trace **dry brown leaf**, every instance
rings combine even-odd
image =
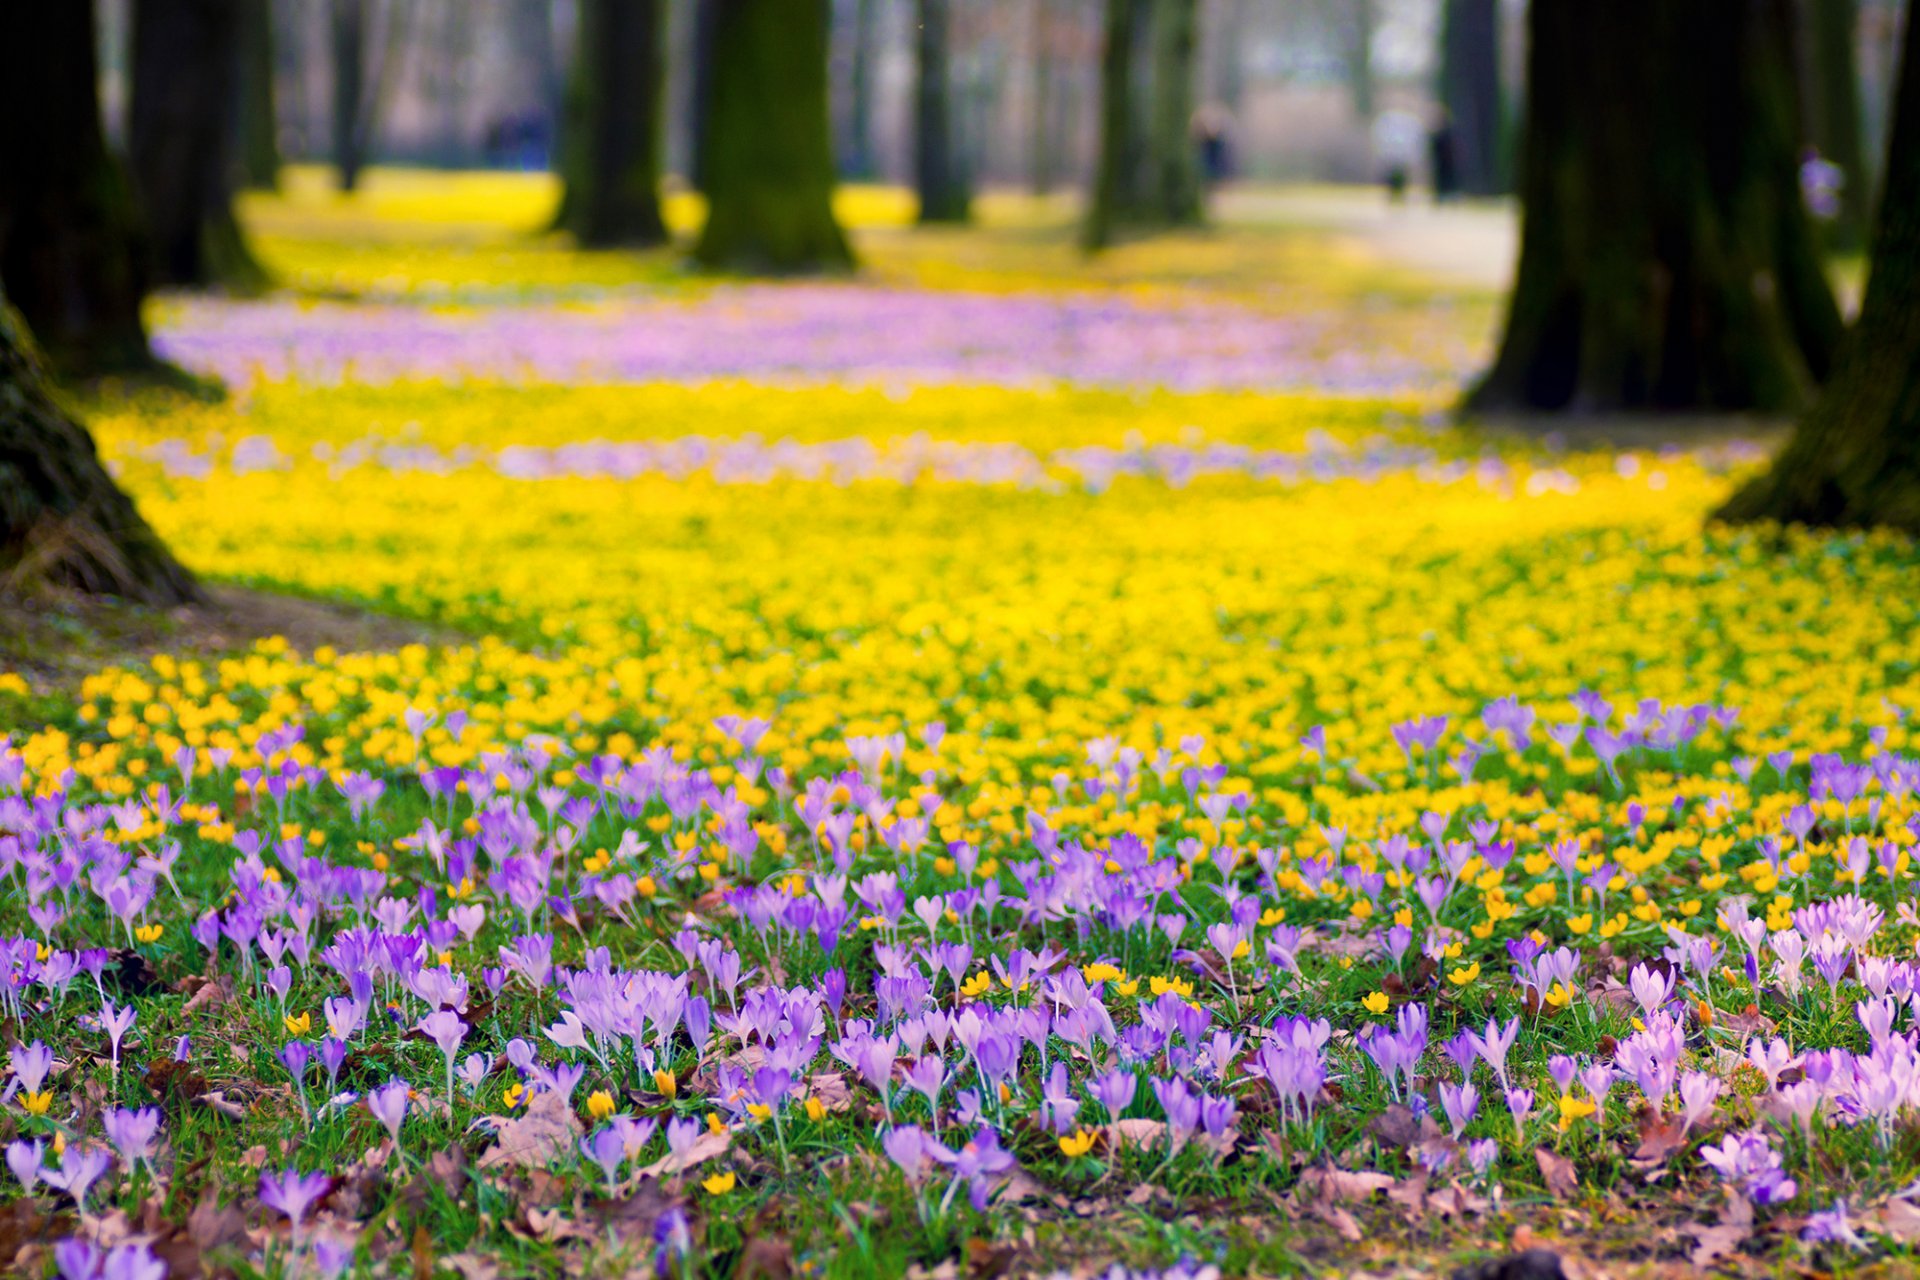
[[[733,1271],[734,1280],[787,1280],[793,1273],[792,1246],[786,1241],[772,1236],[758,1235],[748,1240]]]
[[[724,1130],[718,1133],[706,1132],[686,1152],[679,1154],[670,1153],[640,1170],[638,1177],[658,1177],[679,1173],[725,1153],[731,1146],[731,1131]]]
[[[1906,1199],[1892,1199],[1879,1211],[1878,1220],[1881,1228],[1896,1244],[1910,1244],[1920,1240],[1920,1207]]]
[[[1577,1197],[1579,1188],[1578,1175],[1571,1161],[1546,1147],[1536,1148],[1536,1160],[1549,1190],[1556,1198],[1569,1200]]]
[[[499,1269],[496,1261],[486,1256],[470,1252],[464,1252],[439,1260],[442,1268],[454,1270],[465,1280],[497,1280]]]
[[[1167,1125],[1162,1121],[1140,1118],[1131,1118],[1112,1122],[1106,1126],[1110,1143],[1117,1150],[1124,1150],[1131,1147],[1151,1147],[1164,1140],[1168,1132]]]
[[[1393,1187],[1396,1181],[1391,1175],[1372,1171],[1354,1171],[1322,1166],[1306,1170],[1301,1174],[1300,1185],[1316,1203],[1334,1203],[1365,1200],[1374,1193]]]
[[[808,1078],[808,1092],[811,1097],[818,1100],[828,1112],[843,1112],[850,1109],[852,1102],[851,1091],[843,1074],[835,1072],[825,1072],[812,1075]]]
[[[1689,1261],[1694,1267],[1705,1268],[1736,1251],[1741,1242],[1745,1239],[1747,1232],[1737,1226],[1692,1224],[1683,1229],[1697,1241],[1689,1253]]]
[[[481,1155],[477,1165],[483,1169],[509,1166],[533,1169],[542,1168],[557,1159],[572,1158],[583,1129],[565,1097],[557,1090],[546,1090],[532,1095],[523,1114],[515,1116],[489,1116],[479,1123],[491,1124],[496,1135],[496,1144]]]
[[[1678,1118],[1649,1111],[1642,1113],[1639,1122],[1640,1141],[1629,1160],[1635,1169],[1650,1179],[1664,1173],[1671,1157],[1684,1149],[1688,1140],[1684,1127]]]
[[[1427,1206],[1428,1176],[1423,1172],[1414,1174],[1390,1187],[1387,1192],[1388,1199],[1403,1206],[1415,1222],[1424,1217]]]

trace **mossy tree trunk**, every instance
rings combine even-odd
[[[848,105],[845,142],[839,157],[840,171],[846,177],[859,180],[871,179],[875,173],[873,149],[873,104],[878,35],[877,0],[855,0],[851,49],[848,68]]]
[[[1443,16],[1439,86],[1439,98],[1447,114],[1453,143],[1459,190],[1464,194],[1485,196],[1503,193],[1510,188],[1505,111],[1500,73],[1500,0],[1446,0]]]
[[[1202,212],[1198,159],[1190,134],[1197,25],[1197,0],[1107,0],[1101,75],[1100,147],[1095,179],[1082,239],[1088,249],[1104,247],[1122,228],[1158,228],[1199,222]]]
[[[1798,186],[1789,0],[1608,0],[1536,0],[1530,7],[1528,122],[1521,174],[1524,213],[1521,255],[1505,331],[1494,366],[1466,401],[1476,412],[1795,411],[1805,406],[1829,370],[1843,328]]]
[[[831,207],[834,172],[828,99],[828,0],[712,0],[714,24],[702,167],[710,214],[693,256],[699,263],[714,269],[775,273],[847,269],[853,257]]]
[[[46,583],[168,606],[188,602],[199,596],[192,578],[170,553],[101,465],[89,432],[59,409],[49,394],[33,343],[17,313],[0,297],[0,586]]]
[[[1827,526],[1890,526],[1920,536],[1920,307],[1913,301],[1920,296],[1920,22],[1907,23],[1885,180],[1874,237],[1871,271],[1859,319],[1844,343],[1832,380],[1768,472],[1739,492],[1718,514],[1729,521],[1769,520]]]
[[[579,9],[578,46],[571,88],[563,165],[566,184],[562,225],[586,246],[653,246],[669,239],[658,196],[662,162],[665,75],[665,10],[659,0],[584,0]]]
[[[1844,175],[1837,213],[1831,224],[1833,247],[1853,251],[1864,246],[1871,217],[1871,181],[1863,143],[1862,102],[1856,43],[1859,20],[1858,0],[1799,0],[1804,34],[1806,92],[1804,96],[1807,142]]]
[[[106,145],[100,121],[94,7],[92,3],[0,3],[0,122],[0,216],[0,282],[61,374],[81,376],[144,369],[154,364],[140,315],[149,280],[137,211],[128,180]]]
[[[233,211],[233,108],[239,94],[244,0],[137,0],[134,15],[129,142],[131,166],[147,223],[156,283],[193,288],[222,287],[255,292],[265,284],[265,274],[246,243]]]
[[[276,93],[276,43],[273,35],[273,0],[241,0],[240,85],[237,115],[238,153],[245,186],[258,190],[273,190],[278,188],[280,163]]]
[[[970,203],[967,176],[957,148],[950,53],[951,41],[951,14],[948,0],[916,0],[915,67],[915,184],[921,223],[959,223],[969,219]]]

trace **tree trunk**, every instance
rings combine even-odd
[[[1813,148],[1843,176],[1836,213],[1831,223],[1831,240],[1835,248],[1854,251],[1865,245],[1871,214],[1871,185],[1863,142],[1862,101],[1856,42],[1859,18],[1858,0],[1800,0],[1806,52],[1805,70],[1806,139]]]
[[[1493,369],[1467,399],[1467,409],[1480,412],[1793,411],[1803,407],[1829,371],[1842,326],[1798,186],[1788,0],[1609,0],[1535,0],[1530,9],[1529,120],[1522,165],[1523,239],[1505,334]]]
[[[357,190],[364,161],[362,123],[368,32],[367,0],[332,0],[331,23],[332,73],[332,137],[338,186],[343,193]]]
[[[688,124],[692,140],[688,179],[694,190],[707,193],[708,133],[712,105],[716,38],[722,5],[728,0],[692,0],[694,13],[692,89]]]
[[[245,186],[258,190],[273,190],[278,188],[280,161],[276,102],[275,49],[271,0],[242,0],[240,24],[240,87],[237,114],[238,150]]]
[[[1106,246],[1121,227],[1157,228],[1199,222],[1201,212],[1198,164],[1190,134],[1197,0],[1108,0],[1101,82],[1101,126],[1098,168],[1082,241],[1089,250]]]
[[[847,269],[853,257],[831,207],[834,174],[828,101],[828,0],[715,0],[710,96],[704,133],[705,176],[709,216],[694,256],[710,268],[776,273]]]
[[[1375,0],[1349,0],[1353,7],[1348,50],[1348,87],[1354,114],[1364,123],[1370,124],[1375,114],[1375,89],[1372,50],[1375,27]]]
[[[1458,190],[1467,195],[1494,196],[1509,190],[1505,113],[1500,75],[1500,0],[1446,0],[1443,18],[1439,98],[1446,113]]]
[[[137,0],[134,17],[129,142],[131,166],[147,221],[156,283],[193,288],[225,287],[255,292],[265,284],[265,274],[246,243],[232,209],[232,112],[240,83],[242,0]]]
[[[1827,526],[1889,526],[1920,536],[1920,308],[1913,304],[1920,291],[1920,22],[1908,21],[1888,161],[1874,241],[1871,272],[1858,321],[1843,346],[1834,377],[1769,472],[1740,491],[1717,515],[1729,521],[1769,520]]]
[[[1031,103],[1029,182],[1034,195],[1045,195],[1053,189],[1057,170],[1053,121],[1055,91],[1052,31],[1052,0],[1031,0],[1033,19],[1030,39]]]
[[[871,179],[875,171],[873,152],[873,102],[877,17],[875,0],[855,0],[848,89],[847,138],[840,164],[842,173],[850,179]]]
[[[952,77],[949,59],[951,24],[948,0],[917,0],[915,120],[915,182],[921,223],[956,223],[968,220],[970,199],[963,165],[956,146]]]
[[[664,8],[657,0],[582,0],[565,163],[565,225],[583,246],[654,245],[668,241],[659,198],[665,81]]]
[[[78,590],[116,595],[156,605],[179,605],[199,598],[192,576],[176,561],[100,464],[90,433],[58,409],[48,393],[31,339],[15,311],[0,297],[0,586],[43,582]]]
[[[94,8],[91,3],[0,3],[0,119],[9,122],[0,132],[0,284],[36,332],[55,367],[63,374],[82,376],[147,368],[153,363],[139,309],[148,287],[145,254],[130,186],[104,141],[99,104]]]
[[[1198,156],[1192,133],[1199,0],[1156,0],[1154,12],[1152,182],[1155,219],[1170,225],[1190,225],[1201,221],[1202,209]]]

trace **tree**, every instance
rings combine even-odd
[[[1052,0],[1030,0],[1033,20],[1030,35],[1031,105],[1029,182],[1034,195],[1045,195],[1051,190],[1055,180],[1056,164],[1053,116],[1055,110],[1054,53]]]
[[[855,0],[848,71],[848,106],[845,141],[840,158],[842,175],[858,179],[872,178],[875,173],[872,118],[877,44],[877,0]]]
[[[1352,7],[1346,48],[1348,88],[1354,113],[1364,122],[1371,122],[1375,113],[1375,78],[1373,58],[1373,45],[1376,23],[1375,0],[1348,0]]]
[[[1768,472],[1739,491],[1717,514],[1727,521],[1770,520],[1829,526],[1885,525],[1920,535],[1920,310],[1913,301],[1920,289],[1920,22],[1908,20],[1888,160],[1873,247],[1871,272],[1857,323],[1846,339],[1832,380]]]
[[[377,0],[330,0],[330,40],[333,77],[331,103],[332,139],[339,189],[347,193],[356,190],[376,133],[380,111],[392,87],[406,41],[406,17],[416,7],[405,0],[392,0],[380,7]],[[375,7],[384,10],[384,31],[377,65],[369,62],[375,43]]]
[[[59,409],[49,394],[35,347],[17,313],[0,296],[0,583],[37,581],[85,591],[117,595],[155,605],[177,605],[199,598],[193,578],[174,558],[100,464],[90,433]]]
[[[276,59],[272,0],[241,0],[240,33],[239,102],[235,124],[238,134],[237,150],[245,185],[255,190],[273,190],[278,188],[280,161],[275,81]]]
[[[154,364],[139,311],[149,283],[131,186],[107,147],[101,127],[93,5],[89,3],[0,3],[0,119],[9,122],[0,132],[0,284],[36,333],[54,366],[63,374],[81,376],[146,368]]]
[[[1797,411],[1831,368],[1842,325],[1799,191],[1788,0],[1609,0],[1535,0],[1529,9],[1528,122],[1521,167],[1524,214],[1520,260],[1503,339],[1493,368],[1467,398],[1467,409],[1480,412]]]
[[[240,85],[243,0],[138,0],[134,13],[129,155],[148,229],[156,283],[189,287],[223,286],[254,291],[265,284],[265,273],[247,246],[232,208],[233,113]]]
[[[915,116],[915,182],[921,224],[966,222],[971,200],[964,163],[956,145],[952,77],[950,62],[951,18],[948,0],[917,0]]]
[[[1092,250],[1108,244],[1121,226],[1161,227],[1199,223],[1203,211],[1196,150],[1190,136],[1197,23],[1197,0],[1107,0],[1101,79],[1100,149],[1093,192],[1082,242]]]
[[[830,206],[834,175],[828,102],[828,0],[713,0],[710,89],[702,142],[704,184],[710,213],[693,256],[710,268],[781,273],[851,267],[852,253]]]
[[[1500,0],[1446,0],[1442,24],[1439,97],[1447,116],[1446,126],[1453,150],[1459,192],[1471,195],[1494,195],[1508,190],[1505,113],[1500,75]]]
[[[1859,17],[1858,0],[1799,0],[1806,58],[1805,137],[1810,146],[1838,169],[1843,179],[1832,225],[1832,241],[1836,248],[1857,249],[1864,245],[1870,220],[1871,184],[1863,141],[1860,80],[1856,46]]]
[[[668,240],[658,193],[662,164],[665,63],[664,6],[657,0],[584,0],[579,9],[578,47],[572,79],[563,161],[566,185],[561,224],[586,246],[662,244]]]

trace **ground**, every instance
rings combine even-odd
[[[975,228],[921,232],[898,193],[857,187],[840,198],[865,269],[854,281],[758,284],[692,275],[674,252],[585,255],[538,231],[556,193],[544,178],[375,172],[351,200],[304,173],[242,212],[282,290],[259,300],[167,297],[153,311],[158,348],[230,387],[224,402],[98,387],[81,404],[113,469],[215,598],[172,616],[30,594],[0,602],[0,921],[14,1052],[0,1123],[9,1158],[0,1249],[16,1269],[88,1268],[71,1236],[127,1261],[150,1247],[179,1274],[1101,1274],[1115,1264],[1162,1274],[1551,1274],[1508,1256],[1539,1245],[1573,1277],[1751,1270],[1904,1274],[1919,1227],[1911,899],[1919,554],[1897,537],[1708,529],[1704,517],[1779,436],[1775,423],[1455,424],[1447,410],[1490,349],[1512,226],[1501,208],[1393,208],[1356,192],[1247,190],[1223,195],[1213,227],[1079,257],[1067,204],[988,195]],[[667,212],[683,238],[699,213],[683,196]]]

